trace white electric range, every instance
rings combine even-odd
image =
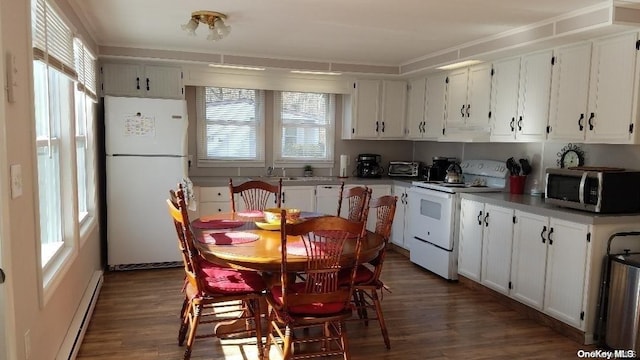
[[[460,209],[460,193],[467,192],[503,192],[505,187],[507,172],[506,166],[503,162],[491,160],[466,160],[460,164],[462,171],[464,183],[458,184],[449,184],[444,182],[412,181],[412,187],[408,190],[409,204],[408,214],[410,237],[409,241],[410,257],[411,261],[449,280],[458,280],[457,269],[459,221]]]

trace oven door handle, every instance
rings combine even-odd
[[[414,186],[409,190],[424,199],[432,198],[443,199],[451,199],[453,195],[453,194],[430,189],[428,189]]]
[[[589,173],[585,171],[582,175],[579,186],[579,200],[580,204],[585,204],[585,193],[586,181],[588,174]]]

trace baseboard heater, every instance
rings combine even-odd
[[[171,261],[169,262],[158,262],[150,263],[128,264],[110,265],[109,268],[110,271],[117,271],[140,270],[153,269],[172,268],[184,266],[183,261]]]
[[[101,287],[103,283],[103,271],[95,271],[84,293],[80,303],[72,321],[66,336],[55,359],[58,360],[72,360],[76,358],[78,352],[96,304]]]

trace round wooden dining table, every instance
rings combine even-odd
[[[262,224],[265,220],[257,213],[227,212],[203,216],[192,222],[196,248],[200,251],[201,255],[208,261],[233,268],[255,270],[265,272],[279,272],[281,268],[282,257],[281,250],[281,235],[279,226],[272,226],[274,230],[265,230],[258,227],[255,222]],[[363,239],[359,262],[363,263],[373,260],[385,245],[383,237],[367,230],[367,236]],[[350,239],[345,243],[341,260],[341,265],[352,266],[355,257],[356,239]],[[217,244],[211,234],[244,234],[250,241],[228,244]],[[303,271],[307,260],[307,256],[287,253],[287,266],[290,271]],[[301,242],[300,237],[289,236],[286,241],[289,246]],[[301,220],[325,215],[314,213],[302,212]],[[224,228],[225,223],[229,224],[230,228]]]

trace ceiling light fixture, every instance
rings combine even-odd
[[[210,32],[206,40],[216,41],[225,37],[231,32],[231,27],[225,24],[224,20],[228,17],[224,14],[212,11],[201,10],[193,12],[189,21],[185,24],[181,26],[183,30],[187,32],[191,37],[196,35],[195,31],[200,23],[208,25]]]
[[[335,72],[317,71],[312,71],[296,70],[292,70],[289,72],[293,73],[302,74],[322,75],[341,75],[343,74],[339,72]]]
[[[466,60],[464,61],[463,61],[447,65],[439,67],[437,67],[437,69],[442,70],[450,70],[482,63],[484,61],[478,60]]]
[[[265,69],[264,67],[260,67],[242,66],[235,65],[217,64],[210,64],[207,66],[212,67],[221,68],[234,69],[249,70],[264,71]]]

